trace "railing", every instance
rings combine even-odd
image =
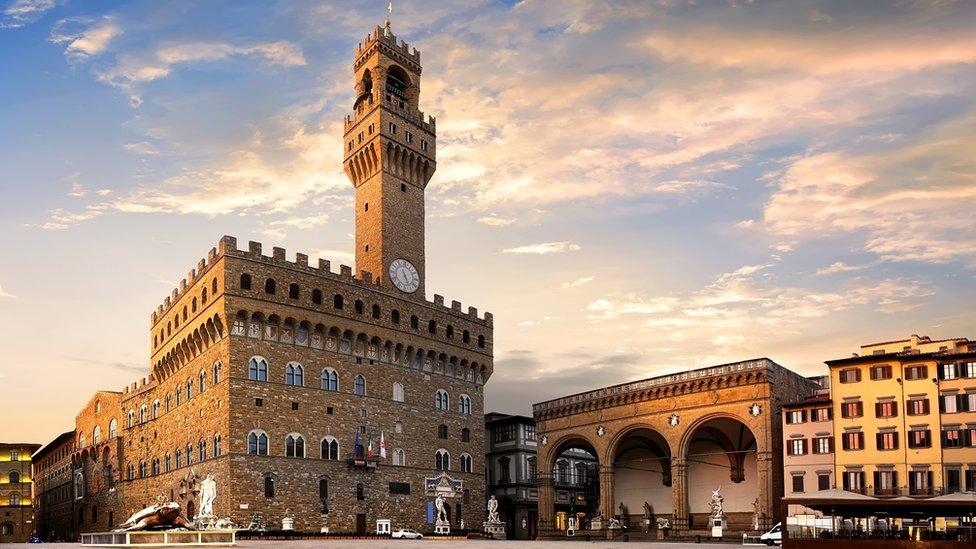
[[[962,491],[962,487],[907,487],[903,486],[899,487],[883,488],[869,486],[858,488],[843,488],[844,491],[865,495],[869,495],[877,497],[890,497],[905,496],[922,498],[954,493]]]

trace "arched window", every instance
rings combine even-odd
[[[161,474],[160,473],[160,463],[158,458],[153,458],[151,464],[151,473],[153,476]]]
[[[248,433],[248,454],[257,455],[268,455],[269,451],[268,446],[268,435],[263,431],[255,430]]]
[[[470,429],[466,428],[462,428],[461,433],[461,441],[464,442],[470,442]]]
[[[271,294],[271,295],[275,294],[276,290],[276,283],[272,278],[266,279],[264,289],[266,294]]]
[[[175,391],[175,402],[178,407],[181,404],[182,400],[182,391],[179,386],[178,386],[176,390]]]
[[[322,291],[318,289],[314,289],[312,292],[312,300],[313,304],[322,304]]]
[[[191,380],[187,379],[185,383],[186,395],[186,400],[190,400],[192,396],[192,389],[193,385]]]
[[[135,413],[133,410],[129,410],[127,414],[127,420],[126,427],[129,428],[133,427],[135,423]],[[82,443],[84,439],[82,434]],[[84,444],[80,444],[81,447]]]
[[[440,439],[447,439],[448,437],[448,429],[446,425],[442,424],[438,426],[438,430],[437,431],[439,440]]]
[[[182,310],[182,320],[185,321],[187,320],[188,314],[187,306],[184,305],[183,309]]]
[[[418,329],[419,325],[419,319],[416,315],[412,315],[410,319],[410,324],[412,329]]]
[[[221,378],[222,371],[222,364],[218,361],[213,364],[212,370],[213,372],[212,377],[214,386],[219,383]]]
[[[334,297],[333,303],[334,309],[338,309],[339,310],[343,309],[343,296],[340,294],[335,294]]]
[[[182,451],[182,449],[177,449],[175,452],[175,462],[176,468],[179,468],[183,466]]]
[[[0,525],[0,535],[8,536],[12,536],[14,532],[15,527],[14,523],[10,522],[5,522]]]
[[[156,419],[159,417],[160,409],[160,402],[159,400],[155,400],[152,404],[151,413],[151,419]]]
[[[215,434],[213,437],[213,447],[212,449],[213,457],[217,457],[221,455],[222,451],[221,444],[222,439],[220,434]]]
[[[379,306],[379,305],[374,304],[372,307],[371,314],[372,318],[376,319],[380,319],[381,315],[381,310]]]
[[[357,375],[355,378],[355,394],[361,396],[366,396],[366,382],[365,378],[361,375]]]
[[[172,469],[172,458],[171,454],[167,452],[164,458],[164,471],[169,473]]]
[[[302,365],[296,362],[292,362],[286,365],[285,374],[285,381],[286,385],[297,386],[304,386],[303,368]]]
[[[445,334],[448,339],[453,339],[454,335],[454,330],[453,326],[449,325],[448,325],[445,330]]]
[[[391,312],[391,322],[395,324],[399,324],[400,322],[400,313],[398,310],[394,309]]]
[[[148,409],[147,405],[143,404],[140,408],[139,413],[139,423],[142,424],[146,423],[148,419]]]
[[[355,312],[358,314],[363,314],[364,310],[364,304],[362,300],[357,299],[355,302]]]
[[[251,275],[245,273],[240,275],[240,286],[242,290],[250,290],[252,282],[251,281]]]
[[[481,349],[485,347],[485,336],[479,334],[478,339],[478,345]]]
[[[403,422],[399,420],[398,420],[394,422],[394,431],[397,433],[402,433],[403,429]]]
[[[462,453],[460,457],[460,472],[471,473],[472,471],[472,456],[466,453]]]
[[[186,446],[186,462],[189,466],[192,462],[193,448],[192,444],[188,443]]]
[[[148,469],[146,461],[140,461],[139,466],[139,477],[142,478],[146,477],[148,472]]]
[[[321,389],[331,391],[338,391],[338,378],[337,373],[334,369],[328,368],[322,369],[320,384]]]
[[[191,312],[195,313],[197,310],[197,299],[198,298],[194,297],[191,302]]]
[[[285,449],[286,457],[290,457],[305,458],[305,447],[304,438],[298,434],[290,434],[286,436],[285,443]]]
[[[207,288],[203,287],[201,294],[201,304],[206,304],[208,299],[208,292]]]
[[[109,435],[108,433],[109,438],[115,438],[117,435],[117,423],[118,425],[117,419],[113,418],[109,423]]]
[[[264,494],[266,498],[275,498],[275,480],[272,474],[269,473],[264,475]]]
[[[201,370],[198,377],[199,381],[198,385],[199,385],[198,389],[201,393],[205,391],[206,385],[206,370]]]
[[[291,283],[289,286],[289,299],[299,299],[300,295],[300,291],[298,283]]]
[[[15,484],[20,483],[20,473],[15,471],[13,471],[9,473],[9,483],[11,484]]]
[[[406,464],[405,453],[403,449],[398,448],[393,450],[393,465],[398,466],[405,466]]]
[[[11,494],[9,498],[9,504],[12,506],[17,506],[21,505],[21,498],[20,494]]]
[[[439,410],[449,410],[450,400],[448,393],[442,389],[438,389],[435,394],[435,407]]]
[[[101,430],[100,426],[96,425],[93,430],[93,436],[92,441],[93,445],[97,445],[100,443],[101,439]]]
[[[465,394],[459,395],[458,407],[458,411],[464,414],[471,414],[471,400],[469,396]]]
[[[435,320],[430,320],[428,323],[428,332],[432,334],[436,334],[437,332],[437,324]]]
[[[320,449],[320,457],[324,460],[339,460],[339,443],[333,436],[326,436],[321,440]]]
[[[398,382],[394,382],[393,387],[393,400],[397,402],[405,402],[405,395],[404,386]]]
[[[218,291],[218,282],[216,278],[215,277],[212,281],[211,291],[213,295],[216,295]]]
[[[267,360],[260,356],[256,356],[249,359],[248,375],[248,379],[258,381],[267,381],[268,377],[268,367]]]
[[[435,469],[437,470],[446,471],[450,470],[450,455],[448,451],[444,449],[439,449],[435,454]]]
[[[198,442],[198,461],[202,462],[207,459],[207,454],[206,441],[201,438]]]

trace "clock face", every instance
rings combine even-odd
[[[420,280],[418,271],[410,262],[404,259],[396,259],[390,264],[389,271],[390,278],[394,285],[400,290],[406,293],[412,293],[418,289]]]

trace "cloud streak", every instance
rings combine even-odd
[[[567,241],[551,242],[525,245],[503,249],[501,253],[516,255],[547,255],[578,251],[582,248],[574,243]]]

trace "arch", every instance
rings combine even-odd
[[[435,408],[439,410],[449,410],[450,406],[450,397],[447,391],[443,389],[438,389],[435,393]]]
[[[320,446],[320,458],[324,460],[332,460],[334,461],[339,459],[339,453],[340,449],[338,440],[329,434],[321,439]]]
[[[753,510],[752,502],[760,492],[757,444],[757,439],[747,420],[734,414],[720,412],[706,415],[689,424],[681,438],[681,455],[687,463],[683,481],[686,487],[686,501],[682,502],[691,521],[690,527],[695,527],[707,521],[711,511],[707,504],[710,492],[718,486],[722,486],[730,524],[750,524]]]
[[[577,433],[570,433],[562,436],[555,441],[550,441],[551,450],[548,455],[549,461],[541,465],[545,468],[539,470],[546,471],[551,471],[555,466],[557,459],[566,451],[575,448],[581,448],[592,454],[597,460],[602,462],[601,455],[597,452],[596,448],[598,448],[588,436]]]
[[[304,386],[304,370],[302,365],[297,362],[289,362],[285,368],[285,384],[292,386]]]
[[[285,438],[285,457],[305,458],[305,441],[303,436],[298,433],[289,433]]]
[[[255,381],[268,381],[268,360],[261,356],[254,356],[249,359],[248,366],[248,379]]]
[[[266,432],[260,429],[256,429],[249,432],[247,436],[247,453],[254,455],[269,455],[269,438]],[[177,450],[177,466],[179,466],[179,450]]]
[[[327,367],[322,370],[320,377],[320,388],[324,390],[333,391],[338,391],[338,375],[335,369]]]
[[[366,380],[364,376],[360,374],[356,374],[354,382],[354,391],[356,395],[361,396],[366,396]]]
[[[653,426],[642,424],[628,426],[615,435],[609,442],[606,455],[611,460],[614,476],[614,500],[613,505],[615,509],[622,505],[633,514],[641,514],[645,503],[649,504],[652,514],[670,517],[674,507],[672,492],[672,452],[667,438]]]
[[[450,467],[451,463],[450,454],[447,449],[441,448],[435,452],[434,461],[434,466],[436,470],[445,471],[451,471]]]

